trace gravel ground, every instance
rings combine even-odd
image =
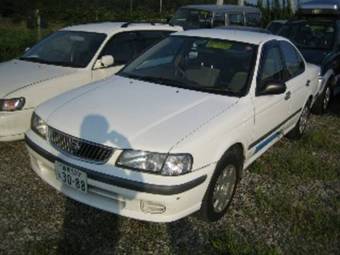
[[[340,225],[340,184],[339,180],[340,164],[340,151],[335,151],[335,169],[339,169],[334,180],[324,180],[307,178],[303,184],[291,178],[286,182],[270,174],[255,171],[262,164],[275,168],[275,164],[265,163],[275,157],[275,151],[286,150],[289,142],[283,140],[270,151],[263,162],[251,167],[250,170],[242,180],[235,198],[227,216],[217,223],[207,224],[192,216],[170,224],[159,224],[142,222],[113,215],[69,200],[40,180],[29,167],[29,161],[23,142],[7,143],[0,144],[0,237],[0,254],[173,254],[202,253],[261,254],[340,254],[339,230],[330,230],[331,236],[324,234],[328,229],[328,222],[322,223],[326,227],[319,229],[319,225],[310,230],[298,225],[299,213],[285,213],[275,210],[275,199],[282,197],[282,208],[284,208],[286,198],[294,201],[289,207],[298,208],[301,203],[304,207],[302,219],[307,218],[309,213],[314,217],[306,220],[307,225],[316,219],[313,207],[314,202],[306,202],[311,194],[317,194],[316,200],[318,204],[316,209],[321,215],[333,220],[336,227]],[[339,122],[340,104],[335,104],[330,122]],[[312,117],[313,126],[319,125],[320,117]]]

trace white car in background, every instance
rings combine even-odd
[[[106,22],[74,26],[65,28],[49,36],[28,50],[22,57],[0,64],[0,141],[12,141],[24,138],[24,132],[28,129],[32,113],[36,106],[47,100],[64,92],[78,87],[88,83],[106,78],[120,70],[123,66],[149,47],[163,39],[173,32],[181,31],[181,28],[164,24],[150,23],[134,23]]]
[[[310,110],[319,86],[319,67],[306,63],[298,50],[287,39],[269,34],[233,30],[210,29],[189,31],[173,34],[134,60],[116,75],[104,81],[77,89],[49,101],[38,107],[33,115],[31,128],[25,136],[33,170],[46,182],[72,199],[117,214],[146,221],[169,222],[182,218],[199,210],[204,219],[212,221],[220,219],[227,210],[243,172],[249,165],[285,135],[299,139],[305,130]]]

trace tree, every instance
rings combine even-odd
[[[264,9],[263,0],[258,0],[257,2],[257,6],[262,12]]]
[[[295,12],[297,4],[298,3],[301,1],[297,0],[288,0],[288,3],[290,7],[290,10],[293,12]]]
[[[274,16],[275,20],[276,19],[280,18],[281,14],[281,6],[279,0],[273,0],[273,4],[272,9]]]

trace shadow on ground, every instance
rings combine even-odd
[[[334,97],[332,101],[330,106],[329,113],[338,117],[340,117],[340,95],[336,96],[338,97]]]
[[[71,200],[69,199],[65,199],[65,207],[64,222],[62,232],[62,237],[59,241],[58,246],[58,254],[102,254],[102,250],[109,250],[114,252],[115,248],[120,236],[119,217],[113,214],[98,210]]]

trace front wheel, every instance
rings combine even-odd
[[[310,102],[309,100],[302,110],[302,112],[298,121],[296,125],[287,135],[288,138],[298,140],[296,139],[300,139],[304,133],[307,127],[308,122],[310,114]]]
[[[231,150],[226,153],[218,163],[213,176],[209,186],[204,197],[200,211],[200,215],[203,220],[211,222],[216,221],[223,217],[229,206],[235,194],[236,190],[239,180],[239,174],[243,165],[242,161],[242,157],[238,155],[237,151]]]

